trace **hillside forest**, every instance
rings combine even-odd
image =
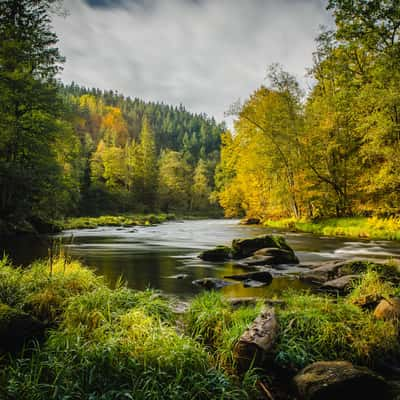
[[[251,94],[247,101],[234,103],[228,113],[236,118],[232,130],[204,114],[192,114],[183,107],[150,102],[124,96],[118,92],[84,88],[74,83],[66,85],[61,83],[63,59],[57,46],[58,38],[52,27],[52,15],[56,1],[8,0],[0,4],[0,230],[28,224],[38,228],[67,216],[112,214],[128,212],[175,212],[211,214],[222,208],[227,216],[245,215],[262,219],[289,217],[314,219],[331,216],[370,215],[398,215],[400,206],[400,49],[399,41],[400,9],[396,1],[353,0],[329,0],[328,7],[335,19],[335,29],[324,29],[317,38],[313,64],[308,73],[313,85],[305,93],[297,79],[276,63],[269,67],[266,82]]]

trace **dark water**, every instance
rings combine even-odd
[[[195,279],[206,277],[216,277],[221,278],[225,275],[245,272],[230,262],[220,263],[208,263],[197,258],[198,252],[222,244],[230,244],[232,238],[249,237],[274,231],[266,228],[239,225],[237,220],[196,220],[198,221],[169,222],[156,226],[128,228],[103,227],[95,229],[65,231],[60,237],[64,243],[64,250],[71,256],[79,259],[105,277],[113,284],[121,275],[131,288],[142,289],[150,287],[162,290],[167,293],[186,297],[201,291],[191,283]],[[333,259],[347,259],[355,257],[364,257],[380,259],[400,258],[400,242],[376,241],[363,241],[314,236],[310,234],[284,233],[289,243],[295,250],[302,264]],[[25,265],[37,258],[46,256],[49,244],[45,239],[15,238],[0,243],[0,250],[7,252],[16,263]],[[271,296],[288,287],[299,288],[303,287],[302,283],[290,276],[291,272],[298,272],[299,268],[295,267],[285,271],[274,271],[274,280],[270,286],[262,288],[244,288],[240,282],[223,289],[224,293],[231,296]],[[187,274],[186,278],[178,280],[172,277],[177,274]]]

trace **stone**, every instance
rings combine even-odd
[[[274,264],[298,264],[299,262],[298,258],[296,256],[293,251],[290,251],[286,249],[276,248],[264,248],[257,250],[254,254],[254,256],[269,256],[274,258],[270,261]]]
[[[45,327],[44,324],[37,320],[37,319],[26,313],[17,309],[11,307],[5,304],[0,304],[0,349],[3,351],[12,351],[16,350],[23,345],[25,341],[36,338],[37,340],[43,336]]]
[[[241,281],[249,280],[249,279],[269,284],[271,283],[273,278],[270,272],[266,271],[261,271],[257,272],[252,272],[244,274],[234,275],[224,276],[224,278],[229,279],[231,279]]]
[[[270,284],[266,282],[257,281],[252,279],[247,279],[243,281],[243,287],[248,288],[256,288],[260,287],[267,286]]]
[[[184,279],[188,277],[188,274],[177,274],[175,275],[167,276],[167,278],[180,280]]]
[[[375,318],[379,319],[390,320],[400,320],[400,297],[394,297],[389,299],[382,299],[375,309],[373,314]]]
[[[345,361],[326,361],[324,362],[316,362],[306,367],[295,376],[294,383],[300,400],[353,400],[357,399],[370,400],[390,400],[388,384],[379,376],[375,374],[367,368],[355,366],[349,362]]]
[[[264,368],[272,359],[274,346],[278,335],[278,325],[274,310],[271,308],[262,311],[260,315],[256,318],[249,328],[242,334],[234,348],[234,355],[239,371],[245,371],[252,367]]]
[[[289,251],[293,252],[283,236],[262,235],[253,238],[241,239],[234,239],[232,242],[232,254],[233,258],[238,259],[245,258],[251,256],[254,252],[263,248],[272,248],[285,249]]]
[[[342,294],[346,293],[351,289],[354,282],[360,279],[360,275],[344,275],[344,276],[325,282],[321,287],[321,289]]]
[[[225,246],[218,246],[212,249],[203,251],[199,256],[202,260],[207,261],[223,261],[227,260],[231,258],[231,250],[229,247]]]
[[[220,279],[208,277],[201,279],[195,280],[192,282],[194,285],[202,287],[208,290],[215,290],[220,289],[226,286],[232,285],[234,283]]]
[[[240,224],[243,225],[256,225],[261,223],[260,219],[258,218],[252,217],[254,218],[245,218],[240,221]]]

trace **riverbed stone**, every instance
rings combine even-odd
[[[227,260],[231,258],[231,248],[230,248],[226,246],[217,246],[215,248],[203,251],[199,256],[202,260],[207,261],[223,261]]]
[[[278,334],[278,324],[273,307],[263,310],[246,331],[242,334],[234,348],[234,355],[239,371],[246,371],[252,366],[262,368],[267,366],[273,360],[273,350]]]
[[[371,400],[381,399],[386,400],[390,399],[388,385],[381,377],[375,374],[367,368],[355,366],[349,362],[345,361],[326,361],[324,362],[316,362],[306,367],[295,376],[294,383],[300,400],[352,400],[356,399]]]
[[[274,258],[270,262],[273,264],[298,264],[299,261],[293,250],[291,251],[281,248],[264,248],[257,250],[254,254],[254,256],[269,256]]]
[[[4,304],[0,304],[0,352],[17,350],[27,340],[35,338],[38,339],[43,336],[45,327],[45,325],[30,315],[24,312]]]
[[[356,281],[360,279],[360,275],[345,275],[340,277],[333,280],[328,281],[322,284],[321,289],[332,292],[336,292],[340,294],[344,294],[348,292],[352,287],[352,286]]]
[[[206,277],[208,278],[204,278],[196,280],[192,282],[194,285],[202,287],[208,290],[215,290],[220,289],[226,286],[228,286],[233,284],[235,283],[216,278]]]
[[[267,235],[262,235],[254,238],[238,239],[234,239],[232,242],[232,254],[233,258],[238,259],[245,258],[251,256],[254,252],[263,248],[272,248],[285,249],[289,251],[293,251],[287,243],[283,236]]]
[[[250,273],[234,275],[224,276],[224,278],[229,279],[231,279],[241,281],[249,280],[249,279],[269,284],[272,282],[273,278],[270,272],[266,271],[260,271],[256,272],[250,272]]]
[[[382,299],[375,309],[374,312],[374,317],[378,319],[391,320],[400,320],[400,297],[394,297],[389,299]]]
[[[248,217],[250,218],[245,218],[240,221],[240,224],[243,225],[256,225],[261,223],[260,219],[256,217]]]

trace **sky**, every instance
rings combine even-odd
[[[312,65],[312,54],[315,49],[315,39],[322,25],[329,26],[333,23],[330,15],[325,9],[327,3],[323,0],[64,0],[64,7],[68,13],[67,17],[55,16],[52,24],[60,40],[59,47],[66,60],[61,78],[66,83],[75,82],[84,86],[115,90],[128,96],[175,105],[183,104],[189,111],[208,114],[221,122],[230,105],[239,99],[243,101],[262,84],[267,84],[266,77],[268,65],[278,62],[283,68],[297,77],[305,90],[313,83],[306,76],[306,69]]]

